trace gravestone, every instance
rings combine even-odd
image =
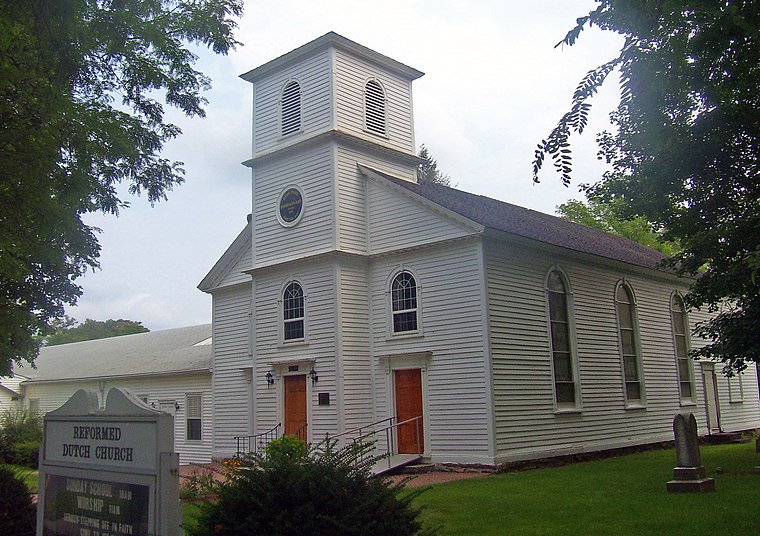
[[[674,470],[674,480],[667,482],[667,491],[672,493],[683,492],[706,492],[715,491],[715,484],[714,479],[706,477],[706,471],[701,462],[701,456],[698,443],[696,419],[692,413],[680,413],[675,416],[673,424],[675,438],[676,460],[676,466]]]
[[[99,409],[97,394],[93,391],[79,390],[60,408],[47,414],[44,419],[44,435],[40,458],[37,536],[147,536],[151,535],[174,536],[180,534],[178,455],[173,452],[173,416],[146,405],[127,390],[113,388],[108,393],[104,410]]]

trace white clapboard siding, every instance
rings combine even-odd
[[[758,427],[759,400],[757,374],[757,368],[753,365],[748,366],[741,375],[728,378],[723,371],[723,364],[719,362],[712,365],[715,372],[718,395],[719,417],[721,430],[725,432],[740,431]],[[706,310],[692,311],[688,316],[693,328],[697,323],[709,319],[709,314]],[[704,383],[700,364],[695,364],[695,372],[696,384],[702,394],[704,391]],[[707,344],[702,338],[692,337],[692,347],[696,349]],[[706,427],[706,416],[704,422]]]
[[[159,407],[162,402],[169,406],[179,405],[179,410],[174,411],[175,423],[175,451],[180,454],[180,464],[207,463],[211,460],[212,448],[212,414],[211,373],[201,373],[94,379],[75,381],[31,382],[24,384],[25,400],[38,399],[41,412],[46,413],[60,407],[79,389],[96,390],[102,405],[104,397],[110,389],[115,387],[127,389],[139,397],[147,397],[148,403]],[[202,437],[201,441],[187,440],[186,419],[186,394],[202,394]]]
[[[330,250],[334,246],[333,174],[332,154],[329,143],[323,143],[302,150],[261,166],[255,170],[253,202],[254,226],[254,242],[253,263],[254,267],[266,266]],[[285,188],[295,184],[303,190],[303,213],[299,223],[288,228],[278,222],[279,197]]]
[[[223,457],[233,455],[236,450],[235,436],[246,436],[251,434],[250,372],[253,362],[250,354],[249,333],[250,326],[251,294],[250,286],[241,286],[232,289],[215,292],[213,296],[213,345],[214,349],[213,370],[214,416],[214,457]]]
[[[684,283],[663,277],[651,277],[643,273],[567,258],[560,255],[494,241],[489,243],[487,260],[496,436],[498,459],[502,461],[641,444],[672,439],[672,418],[679,411],[692,411],[700,424],[700,433],[705,433],[704,398],[698,374],[694,383],[698,396],[695,404],[682,404],[680,399],[669,304],[673,291],[685,292]],[[557,413],[554,409],[544,279],[552,266],[558,266],[567,276],[572,294],[582,407],[575,413]],[[616,284],[624,277],[635,294],[643,368],[645,409],[626,409],[614,298]],[[745,419],[743,424],[755,426],[758,421],[756,412],[753,418]]]
[[[432,461],[458,463],[493,463],[489,456],[490,420],[487,387],[481,283],[482,264],[479,241],[474,240],[438,247],[430,247],[407,254],[376,258],[371,267],[371,287],[372,342],[375,358],[376,415],[379,420],[395,414],[389,389],[392,373],[390,364],[403,365],[405,355],[429,353],[424,370],[426,388],[425,403],[427,410],[426,432]],[[418,337],[395,337],[391,334],[389,291],[390,277],[403,267],[415,275],[419,290],[419,321],[424,333]]]
[[[283,374],[288,374],[289,366],[299,366],[298,374],[308,373],[312,365],[320,378],[314,386],[307,380],[309,416],[309,432],[313,440],[322,437],[327,432],[334,434],[338,427],[337,389],[336,372],[335,284],[335,270],[332,260],[324,260],[301,265],[295,270],[284,268],[268,270],[266,274],[256,275],[254,279],[255,295],[255,323],[256,327],[255,348],[256,403],[257,411],[256,433],[264,432],[283,420]],[[305,342],[287,343],[281,342],[282,292],[289,281],[298,281],[304,289],[305,319]],[[331,406],[318,406],[318,392],[330,393]],[[268,371],[275,377],[275,385],[267,386],[265,378]]]
[[[360,174],[356,164],[362,164],[408,180],[415,180],[416,168],[407,164],[393,162],[369,151],[341,146],[337,148],[337,173],[338,243],[338,248],[343,251],[359,253],[368,253],[368,230],[374,230],[374,215],[370,215],[368,220],[367,207],[372,205],[367,196],[368,188],[378,188]],[[400,215],[395,210],[394,215]],[[381,219],[386,215],[380,214]]]
[[[332,122],[330,56],[329,51],[323,51],[317,55],[304,58],[254,84],[253,132],[254,140],[254,157],[308,137],[316,132],[329,128]],[[281,136],[280,98],[283,87],[290,80],[296,80],[301,86],[301,131],[285,137]]]
[[[343,412],[343,431],[354,429],[375,421],[373,405],[372,366],[372,357],[369,350],[369,289],[367,265],[366,260],[350,263],[346,261],[338,266],[336,288],[338,308],[336,322],[341,327],[338,331],[339,341],[338,351],[342,366],[340,368],[342,381],[341,392],[339,398]]]
[[[412,128],[412,94],[411,81],[380,66],[349,54],[341,50],[336,50],[334,67],[336,92],[335,99],[338,129],[402,151],[415,153],[414,134]],[[386,99],[386,136],[380,136],[368,133],[364,127],[364,90],[365,84],[369,78],[375,78],[384,87]]]
[[[386,185],[373,180],[368,180],[369,230],[370,254],[380,254],[398,249],[458,238],[473,234],[472,230],[429,208],[422,205],[411,197],[392,190]]]

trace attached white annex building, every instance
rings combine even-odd
[[[686,315],[681,298],[690,283],[658,268],[661,255],[630,241],[500,201],[417,180],[411,85],[422,73],[331,32],[241,76],[253,85],[253,155],[245,164],[252,169],[252,214],[246,227],[198,287],[213,296],[213,456],[231,456],[239,446],[235,438],[269,432],[298,434],[312,441],[361,427],[381,426],[418,418],[395,430],[392,441],[397,452],[423,452],[432,462],[488,464],[672,440],[672,419],[677,412],[694,411],[702,434],[760,427],[755,369],[728,381],[713,363],[695,363],[686,356],[690,347],[702,344],[689,335],[698,315]]]
[[[79,389],[96,390],[103,405],[108,391],[113,387],[129,389],[147,403],[175,416],[175,448],[182,464],[208,462],[211,457],[212,440],[211,379],[211,325],[202,325],[46,347],[42,347],[34,367],[14,367],[14,376],[0,378],[0,395],[4,389],[16,393],[19,400],[7,403],[8,408],[18,407],[43,413],[59,408]],[[0,397],[0,411],[7,409],[4,395]]]

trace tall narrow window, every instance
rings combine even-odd
[[[295,282],[291,282],[285,289],[283,297],[283,316],[284,324],[283,337],[285,341],[304,339],[304,297],[301,285]]]
[[[625,387],[625,395],[628,403],[638,403],[642,401],[642,384],[640,374],[640,350],[638,346],[636,323],[636,313],[631,290],[624,284],[620,284],[616,291],[616,304]]]
[[[386,104],[385,93],[382,86],[378,81],[371,79],[365,84],[365,122],[366,130],[377,134],[386,135]]]
[[[687,329],[686,311],[682,300],[680,296],[674,294],[671,300],[671,313],[674,342],[678,373],[680,398],[689,400],[693,399],[693,388],[691,362],[689,358],[689,335]]]
[[[552,352],[554,381],[555,387],[555,400],[558,405],[576,406],[576,376],[570,336],[570,314],[566,286],[562,276],[558,271],[552,271],[549,275],[547,282],[547,293],[549,312],[551,348]]]
[[[301,127],[301,92],[300,85],[295,81],[290,81],[283,88],[281,99],[281,131],[283,136],[285,136],[299,131]]]
[[[187,432],[186,436],[187,440],[202,440],[202,395],[198,394],[186,394],[186,424]]]
[[[413,332],[418,330],[418,319],[417,314],[418,308],[417,291],[417,287],[415,279],[411,273],[405,271],[400,273],[393,279],[391,287],[391,297],[393,324],[393,333]]]

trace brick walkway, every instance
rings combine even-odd
[[[456,472],[458,471],[429,471],[415,474],[400,474],[385,476],[385,480],[395,483],[407,478],[411,479],[405,484],[409,487],[421,487],[459,480],[482,477],[493,474],[488,472],[468,471]],[[200,464],[196,465],[184,465],[180,466],[180,477],[181,481],[195,473],[202,474],[212,472],[216,479],[222,480],[221,465],[217,464]]]

